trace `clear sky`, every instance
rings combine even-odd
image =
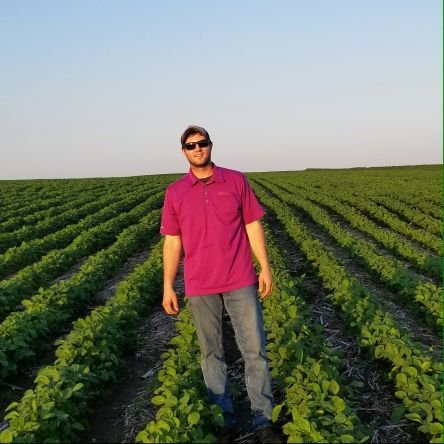
[[[188,165],[180,150],[179,136],[190,123],[206,127],[213,140],[213,161],[220,166],[246,171],[298,170],[315,167],[327,168],[442,163],[442,6],[439,0],[133,0],[27,0],[0,0],[0,179],[113,176],[124,176],[188,171]]]

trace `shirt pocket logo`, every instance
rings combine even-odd
[[[214,200],[215,213],[217,217],[223,224],[228,225],[235,223],[240,214],[239,209],[239,203],[237,198],[234,193],[226,192],[221,191],[216,193],[216,197]]]

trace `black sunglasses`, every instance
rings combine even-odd
[[[206,140],[203,140],[195,142],[185,143],[183,146],[183,148],[187,150],[191,150],[195,149],[195,148],[198,144],[200,148],[205,148],[209,146],[210,142],[211,141],[204,139]]]

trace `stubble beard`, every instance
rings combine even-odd
[[[211,154],[206,155],[208,156],[203,157],[200,159],[193,159],[193,157],[189,158],[188,160],[191,166],[195,167],[196,168],[205,168],[211,165],[212,163],[211,158]]]
[[[206,161],[202,162],[200,162],[190,161],[190,163],[193,167],[200,168],[204,168],[210,166],[212,164],[211,159],[207,159]]]

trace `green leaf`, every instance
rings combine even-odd
[[[11,431],[9,429],[5,429],[4,431],[0,433],[0,442],[3,443],[12,443],[13,439],[13,435]]]
[[[406,410],[405,406],[401,405],[393,409],[391,416],[391,420],[392,422],[396,422],[400,421],[404,414]]]
[[[333,379],[330,383],[329,387],[329,391],[335,395],[339,393],[340,387],[338,383],[334,380]]]
[[[199,423],[200,419],[200,414],[197,412],[193,412],[189,414],[187,418],[189,425],[195,425]]]
[[[385,350],[383,345],[378,345],[375,349],[375,353],[374,353],[376,358],[382,358],[384,355],[385,354]]]
[[[432,435],[437,435],[437,434],[441,435],[443,431],[443,425],[437,422],[433,422],[435,423],[431,423],[423,425],[418,428],[418,430],[424,433],[429,433]]]
[[[296,428],[296,430],[305,433],[310,433],[311,431],[311,425],[309,421],[301,416],[300,415],[297,409],[298,408],[294,408],[293,407],[292,412],[293,423]]]
[[[77,383],[72,389],[73,392],[75,392],[82,389],[84,386],[84,384],[82,383]]]
[[[443,431],[443,426],[441,423],[435,422],[430,424],[429,423],[430,428],[429,430],[431,434],[435,435],[436,434],[441,434]]]
[[[157,423],[157,424],[159,428],[168,432],[170,431],[170,427],[168,423],[167,422],[163,420],[159,420]]]
[[[407,384],[407,378],[406,374],[402,373],[398,373],[396,376],[396,383],[402,385]]]
[[[272,413],[272,422],[276,422],[277,421],[281,411],[283,407],[283,404],[279,404],[274,407]]]
[[[402,373],[404,373],[413,378],[416,378],[418,374],[417,370],[415,367],[409,366],[407,367],[403,367],[402,369]]]
[[[312,367],[312,373],[316,376],[318,376],[320,372],[320,370],[321,368],[319,363],[317,362],[315,362]]]
[[[340,438],[340,442],[343,443],[352,443],[356,442],[354,437],[350,435],[341,435]]]
[[[287,442],[290,443],[302,443],[304,442],[303,437],[297,434],[291,434],[289,437]]]
[[[398,399],[404,399],[407,395],[405,391],[397,391],[396,390],[395,395]]]
[[[17,402],[12,402],[6,409],[5,411],[7,412],[13,409],[20,404]]]
[[[165,403],[165,397],[163,396],[154,396],[151,400],[152,404],[157,406],[161,405]]]
[[[139,443],[140,442],[146,443],[149,442],[148,434],[147,430],[142,430],[144,431],[139,432],[136,437],[135,442]]]
[[[416,413],[411,413],[404,416],[412,421],[413,421],[417,422],[422,423],[423,420],[422,419],[420,415]]]

